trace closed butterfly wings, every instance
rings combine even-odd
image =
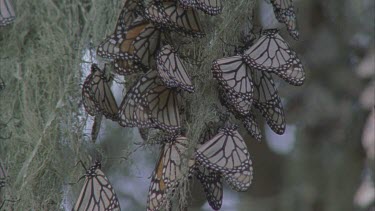
[[[283,107],[281,100],[279,96],[271,75],[268,72],[252,70],[252,77],[254,81],[254,105],[261,113],[266,120],[268,125],[270,126],[272,130],[278,134],[283,134],[285,131],[285,119]]]
[[[252,137],[253,137],[257,140],[260,141],[262,137],[261,132],[257,123],[254,115],[252,109],[253,105],[252,103],[248,103],[248,101],[244,100],[241,98],[234,98],[224,89],[220,87],[219,88],[219,97],[221,104],[227,108],[236,118],[242,120],[245,127]],[[247,112],[242,112],[243,110]]]
[[[162,147],[160,154],[159,161],[158,161],[152,176],[151,183],[148,196],[147,210],[153,211],[160,210],[164,206],[165,206],[167,194],[172,194],[182,177],[183,176],[181,167],[184,162],[184,156],[186,156],[186,151],[188,148],[188,138],[181,136],[173,136],[165,139],[165,142]],[[189,161],[189,168],[193,164]]]
[[[249,49],[245,51],[243,56],[246,62],[250,67],[258,70],[263,71],[271,72],[276,74],[287,82],[292,85],[299,86],[303,84],[305,79],[305,73],[302,65],[295,52],[291,50],[287,43],[284,40],[278,33],[278,30],[274,29],[271,29],[263,31],[261,38],[252,45]]]
[[[117,121],[118,107],[112,92],[110,88],[110,83],[112,79],[106,76],[104,71],[102,71],[95,63],[91,67],[91,73],[86,79],[83,85],[82,92],[83,103],[86,110],[90,115],[94,116],[98,114],[103,114],[107,118]]]
[[[187,8],[185,9],[179,5],[179,3],[172,1],[164,1],[160,2],[154,2],[150,4],[145,6],[144,10],[144,14],[146,18],[158,26],[164,29],[169,30],[176,31],[188,35],[195,37],[202,37],[205,35],[202,31],[198,17],[195,11],[191,8]]]
[[[97,51],[99,56],[106,58],[114,59],[115,71],[120,74],[125,75],[131,74],[138,71],[144,70],[151,66],[154,56],[159,46],[159,42],[161,37],[161,32],[155,28],[152,24],[145,20],[141,16],[132,23],[130,28],[128,29],[126,33],[114,34],[110,36],[102,42],[99,46]]]
[[[287,29],[292,37],[297,41],[299,37],[299,33],[297,29],[296,16],[294,9],[293,2],[293,0],[271,0],[271,2],[273,6],[275,15],[278,21],[286,24],[287,28]]]
[[[160,51],[157,56],[157,69],[160,77],[166,86],[171,88],[178,87],[190,92],[193,92],[194,90],[191,80],[186,71],[185,66],[174,48],[170,45],[164,45]]]
[[[88,169],[85,175],[85,182],[77,201],[72,211],[93,211],[91,210],[119,211],[120,207],[118,199],[114,190],[108,179],[101,170],[101,165],[98,161]]]
[[[248,113],[250,108],[252,104],[253,88],[253,84],[251,76],[249,67],[243,61],[242,56],[234,56],[216,60],[213,62],[212,69],[213,74],[225,91],[228,92],[227,97],[232,104],[240,113],[244,115]]]
[[[0,0],[0,27],[3,26],[5,26],[13,22],[16,16],[15,17],[15,12],[11,2],[11,0]]]
[[[195,171],[195,175],[202,185],[206,195],[207,200],[209,204],[213,209],[218,210],[222,207],[223,190],[222,175],[218,172],[207,168],[201,165],[197,164],[196,163],[194,169]],[[203,144],[210,140],[214,135],[215,130],[211,127],[207,127],[200,139],[199,142],[198,148]]]
[[[130,127],[155,127],[170,131],[176,130],[180,128],[180,121],[177,92],[173,89],[169,89],[165,86],[161,82],[156,71],[151,70],[139,79],[137,83],[128,92],[120,106],[119,119],[120,125]]]
[[[236,129],[233,125],[232,127],[225,127],[219,130],[219,133],[215,136],[209,141],[201,146],[196,152],[196,161],[202,165],[210,169],[221,172],[229,186],[235,190],[240,191],[244,191],[248,189],[251,183],[253,171],[252,169],[250,157],[243,139]]]

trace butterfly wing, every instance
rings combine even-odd
[[[214,210],[218,210],[220,209],[222,204],[223,190],[222,177],[220,173],[207,168],[201,165],[197,164],[196,164],[194,168],[195,175],[202,185],[206,195],[207,200],[209,204]],[[202,134],[199,140],[199,144],[198,147],[203,144],[210,140],[216,134],[217,130],[212,124],[211,126],[207,126],[205,130]]]
[[[234,190],[239,191],[244,191],[248,189],[251,183],[253,171],[252,169],[250,157],[243,139],[234,126],[229,127],[225,127],[219,130],[219,133],[210,140],[197,149],[196,154],[196,160],[202,165],[208,168],[213,170],[218,171],[222,174],[227,182]]]
[[[179,136],[172,139],[168,140],[166,144],[164,146],[164,158],[163,177],[164,183],[167,184],[168,188],[175,189],[173,188],[177,187],[179,181],[182,177],[182,170],[181,172],[182,163],[184,163],[184,156],[188,155],[186,154],[188,147],[188,141],[187,137]]]
[[[218,210],[220,209],[222,205],[223,191],[222,176],[218,173],[202,166],[198,165],[197,167],[196,165],[196,176],[202,185],[206,195],[207,200],[209,204],[214,210]]]
[[[95,63],[91,67],[91,73],[86,79],[83,85],[82,91],[83,101],[84,106],[86,110],[90,115],[94,116],[101,113],[107,118],[114,120],[117,120],[118,107],[110,87],[111,78],[105,77],[105,72],[100,69]]]
[[[11,0],[0,0],[0,27],[3,26],[5,26],[13,22],[15,18],[15,12],[12,5]]]
[[[249,133],[250,135],[256,139],[256,140],[261,141],[262,137],[262,134],[260,129],[256,121],[254,114],[251,112],[243,118],[243,123],[245,128]]]
[[[230,94],[236,95],[246,100],[252,101],[251,100],[253,93],[253,83],[251,78],[250,69],[243,60],[241,56],[232,56],[234,57],[229,57],[216,60],[213,62],[212,69],[214,76],[224,88],[230,92]]]
[[[166,203],[166,198],[168,191],[167,186],[164,182],[163,177],[162,179],[163,174],[164,164],[164,155],[163,150],[160,156],[159,161],[158,161],[154,171],[152,175],[151,182],[149,189],[148,195],[147,206],[147,211],[151,211],[160,210]]]
[[[278,21],[286,24],[288,30],[290,34],[295,40],[299,40],[299,33],[297,29],[296,16],[292,0],[271,0],[271,2],[273,6],[275,15]]]
[[[202,37],[206,35],[202,31],[198,17],[195,12],[192,8],[184,8],[179,5],[179,3],[171,1],[165,2],[153,3],[145,7],[145,17],[159,27],[169,30],[177,31],[178,32],[195,37]]]
[[[160,51],[157,55],[157,70],[161,79],[167,87],[173,88],[174,87],[180,87],[186,91],[193,92],[194,90],[191,80],[186,71],[185,66],[174,48],[170,45],[164,45]]]
[[[98,210],[119,211],[120,207],[118,199],[114,190],[108,179],[100,169],[100,164],[98,165],[94,165],[87,171],[86,176],[85,182],[77,201],[73,209],[75,211],[87,211]]]
[[[222,11],[222,1],[220,0],[179,0],[180,4],[184,6],[185,8],[190,7],[196,8],[201,10],[207,14],[210,15],[216,15],[221,13]]]
[[[278,134],[283,134],[285,131],[285,119],[283,107],[281,100],[279,96],[271,75],[266,72],[262,71],[252,71],[252,76],[254,80],[254,105],[260,112],[266,120],[268,125],[270,126],[272,130]]]
[[[173,131],[180,128],[180,120],[178,104],[177,93],[173,90],[161,85],[161,81],[159,81],[156,71],[151,70],[139,79],[133,88],[128,92],[120,106],[120,118],[119,122],[122,126],[137,127],[157,127],[169,131]]]
[[[244,53],[245,62],[251,67],[258,70],[263,71],[271,72],[276,74],[287,82],[292,85],[299,86],[303,84],[305,79],[305,73],[301,62],[298,58],[295,52],[291,50],[287,43],[284,40],[278,33],[278,30],[274,29],[271,29],[263,31],[261,38],[253,45],[247,50]]]

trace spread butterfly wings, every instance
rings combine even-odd
[[[291,50],[287,43],[284,40],[278,33],[278,30],[274,29],[264,30],[260,39],[252,46],[247,50],[244,53],[245,62],[252,68],[262,71],[266,71],[271,72],[276,74],[287,82],[292,85],[298,86],[302,85],[305,79],[305,73],[302,65],[295,52]]]
[[[254,106],[259,110],[266,120],[268,125],[270,126],[272,130],[278,134],[283,134],[285,131],[285,118],[282,104],[280,99],[276,88],[271,75],[265,72],[261,71],[252,71],[252,76],[254,80]]]
[[[188,8],[184,9],[177,2],[165,1],[163,2],[153,3],[145,7],[145,14],[146,18],[160,27],[170,30],[174,30],[181,33],[195,37],[202,37],[205,35],[202,31],[198,17],[195,12],[192,8]]]
[[[250,69],[243,60],[241,56],[235,56],[219,59],[214,61],[212,67],[212,71],[214,74],[214,76],[224,88],[230,92],[230,94],[236,95],[247,100],[251,101],[253,93],[253,85],[250,73]]]
[[[296,16],[292,0],[271,0],[271,2],[273,6],[275,15],[279,22],[285,23],[290,34],[295,40],[298,40],[299,36],[298,29],[297,31]]]
[[[252,170],[250,157],[243,139],[234,126],[221,128],[218,134],[214,136],[211,140],[202,145],[196,152],[196,160],[202,165],[208,168],[213,170],[218,171],[222,174],[229,185],[234,189],[238,191],[244,191],[248,189],[251,183],[252,177]]]
[[[96,162],[86,173],[85,177],[86,177],[83,187],[76,203],[73,209],[75,211],[93,211],[91,210],[119,211],[120,207],[118,199],[114,190],[108,179],[100,169],[100,163]]]
[[[180,128],[180,120],[177,94],[175,90],[169,89],[163,85],[159,79],[156,71],[151,70],[139,79],[138,81],[127,94],[120,106],[120,118],[119,122],[121,126],[136,127],[157,127],[165,130],[172,131],[176,130]]]
[[[186,72],[185,66],[178,55],[176,50],[170,45],[165,45],[160,51],[157,56],[157,68],[159,75],[166,86],[171,88],[175,87],[179,87],[187,91],[192,92],[194,91],[194,88],[190,79],[190,78]]]
[[[15,18],[15,13],[13,7],[11,3],[11,0],[0,0],[0,26],[5,26],[13,22]]]
[[[95,63],[91,67],[91,73],[86,79],[83,85],[82,91],[83,103],[86,110],[90,115],[94,116],[102,113],[105,117],[113,120],[117,120],[118,107],[112,92],[110,88],[110,84],[111,78],[105,77],[105,72],[100,69]]]
[[[222,4],[221,0],[179,0],[179,1],[183,6],[188,7],[193,7],[199,9],[203,11],[207,14],[212,15],[216,15],[222,12]]]

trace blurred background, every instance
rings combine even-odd
[[[264,137],[262,142],[255,141],[242,129],[254,166],[255,177],[248,192],[236,193],[225,186],[222,211],[353,211],[375,211],[375,110],[375,45],[374,40],[375,0],[295,0],[300,35],[300,41],[291,40],[284,28],[283,36],[298,54],[304,65],[307,75],[305,83],[302,87],[292,87],[281,81],[277,81],[279,94],[283,100],[287,123],[286,133],[282,136],[276,135],[266,126],[262,127]],[[90,141],[84,141],[90,133],[93,119],[85,115],[79,102],[82,80],[89,72],[90,62],[97,62],[96,57],[87,50],[89,44],[95,45],[112,31],[122,1],[52,1],[42,0],[38,3],[18,0],[14,0],[17,18],[14,24],[0,29],[0,75],[6,83],[6,88],[0,92],[0,153],[0,157],[8,168],[10,179],[2,196],[20,200],[12,205],[8,204],[2,209],[17,210],[71,210],[83,182],[72,185],[85,171],[80,167],[73,167],[78,160],[88,158],[82,152],[88,151]],[[145,210],[149,182],[159,151],[156,146],[138,147],[142,140],[137,129],[121,128],[115,123],[103,119],[96,149],[104,155],[104,170],[116,189],[123,210]],[[191,211],[210,210],[199,182],[193,180],[188,199]],[[267,1],[259,1],[255,6],[255,20],[268,16],[271,11],[260,8]],[[113,89],[119,103],[124,93],[122,84],[114,83]],[[230,5],[240,4],[244,1],[228,1],[223,13],[232,13]],[[48,40],[40,39],[52,33],[54,39]],[[61,87],[53,90],[53,84]],[[45,24],[37,24],[41,19]],[[80,60],[73,56],[81,55]],[[54,21],[54,26],[47,25]],[[41,12],[31,15],[33,11]]]

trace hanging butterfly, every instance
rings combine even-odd
[[[216,15],[221,13],[222,11],[222,1],[220,0],[179,0],[180,4],[183,5],[184,8],[191,7],[199,9],[209,15]]]
[[[279,34],[277,29],[269,29],[263,31],[261,36],[249,49],[245,51],[243,56],[247,64],[252,68],[256,69],[260,71],[264,71],[276,74],[287,82],[292,85],[299,86],[303,84],[305,79],[305,73],[302,65],[300,60],[298,59],[297,54],[293,51]]]
[[[199,180],[203,187],[207,200],[209,204],[214,210],[218,210],[221,208],[222,204],[223,192],[222,175],[218,172],[209,169],[201,165],[197,164],[194,167],[194,171],[197,178]],[[199,143],[198,148],[203,144],[207,142],[215,135],[216,131],[215,129],[209,126],[208,126],[201,136],[199,140]]]
[[[286,127],[284,112],[282,103],[271,75],[265,71],[261,71],[251,70],[254,86],[254,107],[257,108],[266,120],[267,123],[274,132],[281,135],[285,132],[285,125]]]
[[[96,64],[92,64],[91,69],[91,73],[87,77],[83,85],[82,92],[83,103],[86,110],[90,115],[95,116],[102,113],[105,117],[115,121],[118,119],[118,107],[112,92],[110,88],[110,83],[113,78],[105,76],[105,70],[101,70]]]
[[[185,65],[184,65],[177,52],[170,44],[163,46],[157,55],[157,70],[161,79],[167,87],[171,88],[178,87],[190,92],[195,91],[190,78],[186,71]]]
[[[0,0],[0,27],[5,26],[13,22],[16,17],[15,14],[15,12],[12,5],[11,0]]]
[[[175,189],[178,185],[183,176],[182,167],[183,163],[188,163],[189,169],[193,170],[194,161],[191,159],[185,162],[185,157],[183,157],[187,155],[188,144],[188,140],[186,137],[173,135],[164,139],[164,143],[161,149],[160,155],[154,171],[152,177],[148,195],[147,210],[151,210],[154,211],[159,210],[166,205],[166,197],[168,194],[172,194]],[[189,170],[189,175],[191,172]]]
[[[153,26],[153,25],[141,17],[137,17],[127,29],[126,33],[114,34],[106,38],[98,47],[97,52],[100,57],[114,59],[114,64],[115,70],[118,74],[125,75],[131,74],[137,72],[146,70],[152,66],[154,59],[154,55],[156,54],[161,38],[161,31]]]
[[[90,211],[94,210],[103,211],[120,211],[120,205],[117,197],[113,187],[110,183],[108,179],[101,170],[101,164],[99,161],[95,161],[94,165],[93,165],[86,171],[85,175],[81,178],[85,177],[84,185],[72,211]]]
[[[198,163],[208,168],[221,173],[230,187],[237,191],[246,191],[250,186],[253,176],[253,171],[249,153],[242,137],[238,132],[236,126],[232,125],[220,129],[217,135],[197,149],[195,158]]]
[[[144,14],[145,18],[149,20],[159,27],[164,29],[178,32],[194,37],[202,37],[206,35],[202,30],[198,17],[194,9],[190,8],[185,8],[181,7],[180,3],[168,0],[165,0],[160,2],[161,1],[152,2],[149,4],[144,6]]]
[[[168,88],[164,86],[157,73],[155,70],[151,70],[143,75],[128,92],[120,105],[119,116],[119,125],[126,127],[153,128],[154,127],[172,132],[176,130],[180,129],[180,117],[179,112],[177,90]]]
[[[106,38],[98,47],[97,51],[98,55],[104,58],[114,59],[114,70],[121,75],[126,75],[148,69],[153,62],[154,55],[159,47],[159,42],[161,38],[161,33],[151,24],[138,15],[139,11],[139,3],[135,0],[127,0],[119,16],[114,33]]]
[[[233,104],[239,112],[243,115],[248,113],[252,103],[253,89],[253,84],[250,72],[250,69],[243,60],[241,56],[235,56],[214,60],[212,67],[213,76],[218,80],[220,85],[228,92],[228,99],[232,99],[234,101],[242,101]]]
[[[297,29],[296,16],[294,9],[293,2],[293,0],[271,0],[276,18],[278,21],[285,24],[289,33],[295,40],[299,40],[299,33]]]
[[[239,97],[234,97],[230,95],[227,91],[222,88],[219,87],[219,97],[221,104],[227,108],[229,112],[231,112],[235,117],[243,122],[245,128],[249,133],[250,135],[256,139],[256,140],[261,141],[262,135],[252,110],[252,103],[248,103],[241,98]],[[245,112],[242,111],[247,111]]]

